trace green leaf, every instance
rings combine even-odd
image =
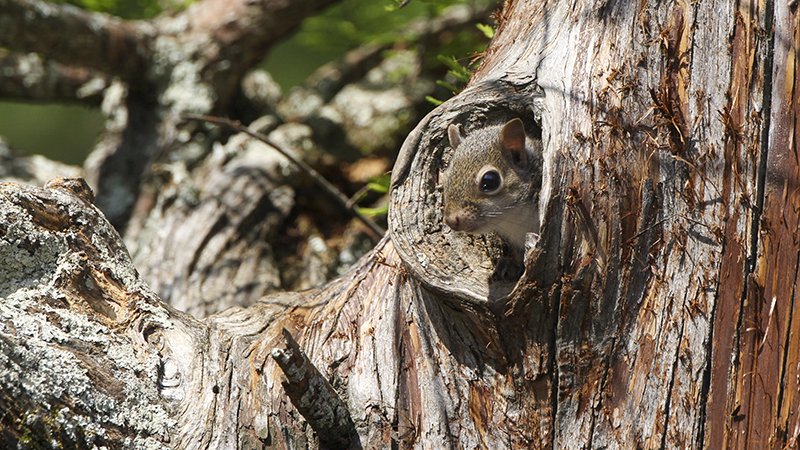
[[[388,187],[382,185],[377,183],[367,183],[367,188],[372,191],[377,193],[384,194],[388,192]]]
[[[495,31],[493,27],[489,25],[480,23],[478,23],[477,25],[476,23],[476,28],[482,32],[488,39],[492,39],[494,35]]]
[[[371,191],[382,194],[386,194],[389,190],[389,186],[391,181],[391,177],[390,173],[386,173],[372,178],[367,184],[367,188]]]
[[[460,81],[467,82],[470,78],[472,74],[467,68],[461,65],[455,57],[442,55],[437,55],[437,60],[446,65],[450,69],[448,73]]]
[[[374,208],[364,207],[357,207],[357,211],[362,214],[369,217],[373,217],[386,215],[388,212],[388,205],[378,207]]]
[[[434,105],[434,106],[438,106],[444,103],[444,102],[429,95],[425,97],[425,100]]]

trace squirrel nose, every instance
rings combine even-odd
[[[455,231],[459,231],[459,225],[461,221],[458,212],[452,212],[445,215],[445,222],[449,227]]]

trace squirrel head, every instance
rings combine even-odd
[[[444,221],[452,230],[472,233],[496,232],[515,248],[524,248],[526,232],[538,232],[539,222],[535,198],[538,194],[541,183],[542,165],[540,146],[534,149],[534,145],[526,135],[523,123],[518,117],[500,125],[487,126],[475,130],[465,137],[461,136],[458,126],[451,124],[448,128],[448,135],[451,147],[455,150],[449,166],[444,176]]]

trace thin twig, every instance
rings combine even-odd
[[[370,189],[369,185],[366,185],[361,188],[354,194],[348,200],[348,207],[353,207],[357,203],[362,200]]]
[[[280,145],[273,141],[263,134],[245,127],[241,122],[217,116],[192,114],[183,114],[183,118],[202,121],[217,125],[226,127],[239,132],[244,133],[254,138],[273,148],[285,157],[302,171],[312,178],[321,188],[357,219],[367,226],[372,237],[377,241],[385,234],[385,230],[369,218],[359,212],[355,206],[351,204],[348,198],[338,189],[313,168],[301,160],[296,158]]]

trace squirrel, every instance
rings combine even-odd
[[[522,120],[515,118],[501,125],[490,125],[477,129],[462,138],[458,125],[450,124],[447,131],[450,145],[455,151],[444,175],[443,184],[444,221],[452,230],[478,234],[495,232],[507,243],[513,255],[520,260],[524,254],[527,233],[538,233],[540,225],[538,201],[543,169],[542,144],[540,139],[533,139],[527,136]]]

